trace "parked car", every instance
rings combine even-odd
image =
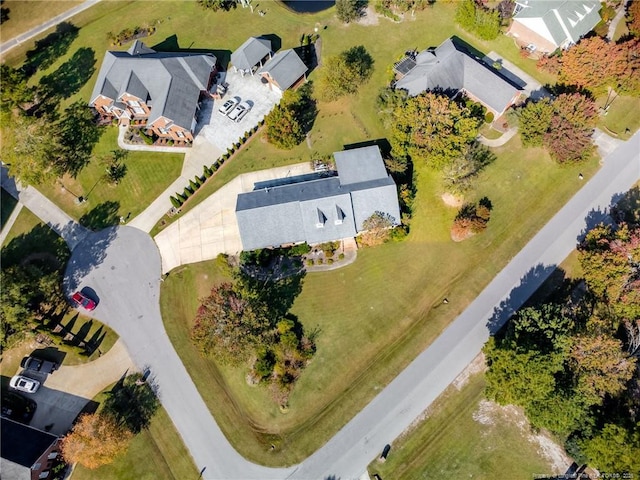
[[[35,393],[40,386],[40,382],[31,378],[20,375],[13,376],[10,381],[10,387],[14,388],[14,389],[28,393]]]
[[[31,370],[40,372],[50,374],[57,370],[59,366],[56,362],[53,362],[34,357],[29,356],[24,358],[21,362],[21,367],[26,370]]]
[[[218,112],[224,115],[228,115],[240,102],[240,98],[239,97],[235,97],[225,101],[223,105],[219,108]]]
[[[78,291],[73,294],[72,299],[78,306],[81,306],[90,312],[96,308],[96,302],[85,295],[82,292]]]
[[[37,408],[36,402],[16,392],[8,391],[3,391],[1,399],[1,416],[23,423],[29,423],[31,420]]]
[[[229,118],[237,123],[241,121],[244,117],[251,109],[251,105],[246,102],[242,102],[233,109],[228,115]]]

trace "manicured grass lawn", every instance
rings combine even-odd
[[[9,10],[9,19],[2,23],[2,41],[7,41],[25,32],[82,3],[80,0],[75,1],[59,0],[54,1],[10,0],[4,0],[1,8]]]
[[[4,227],[5,223],[8,219],[16,206],[17,202],[14,198],[3,189],[0,189],[0,195],[1,193],[0,202],[0,229]]]
[[[419,479],[467,478],[492,480],[533,478],[533,474],[551,474],[551,465],[539,454],[540,446],[528,439],[529,429],[527,425],[517,424],[524,419],[523,415],[513,415],[512,409],[490,408],[484,399],[483,391],[485,383],[483,373],[472,375],[467,383],[459,390],[452,385],[430,407],[428,417],[406,436],[393,444],[385,463],[373,462],[369,465],[370,476],[377,472],[383,479]]]
[[[627,96],[620,96],[611,101],[609,99],[610,105],[607,115],[600,117],[599,126],[606,131],[608,130],[613,133],[619,135],[616,137],[625,140],[631,137],[640,127],[640,115],[637,113],[640,112],[640,98]],[[607,95],[600,97],[597,101],[598,107],[602,108],[607,102]]]
[[[485,124],[480,128],[480,129],[479,133],[487,139],[495,139],[500,138],[503,134],[503,133],[499,131],[492,128],[491,125]]]
[[[417,168],[417,194],[412,230],[406,241],[359,251],[357,263],[335,271],[310,274],[304,279],[304,287],[292,310],[308,330],[318,328],[317,352],[299,380],[290,399],[290,409],[286,415],[281,414],[264,388],[247,386],[244,377],[247,369],[222,367],[202,358],[189,342],[189,330],[200,298],[221,275],[214,262],[180,268],[180,273],[172,272],[163,285],[161,304],[168,334],[221,427],[239,451],[252,460],[268,464],[290,464],[301,460],[327,440],[442,331],[451,320],[462,311],[506,263],[579,187],[578,170],[588,177],[598,168],[595,160],[579,166],[558,166],[540,149],[522,149],[517,138],[497,150],[498,160],[482,174],[476,192],[469,200],[487,195],[495,206],[488,229],[484,234],[456,245],[449,239],[449,229],[456,211],[444,206],[439,197],[441,190],[437,175],[424,168]],[[445,309],[441,307],[444,296],[451,300]],[[272,452],[269,448],[271,442],[278,447]]]
[[[75,470],[73,476],[74,480],[92,480],[96,479],[105,480],[172,480],[199,479],[199,473],[171,420],[164,409],[160,407],[151,422],[150,427],[134,437],[126,453],[116,459],[112,464],[101,467],[95,470],[90,470],[78,465]]]
[[[127,174],[117,186],[112,185],[104,179],[105,164],[95,159],[75,178],[66,176],[54,185],[42,185],[37,188],[67,213],[85,225],[97,229],[119,222],[119,216],[127,216],[130,212],[132,218],[142,211],[179,175],[182,167],[183,154],[135,152],[131,151],[123,162],[127,165]],[[94,157],[99,158],[110,153],[116,147],[117,128],[108,126],[94,150]],[[80,195],[88,200],[81,204],[76,201]]]

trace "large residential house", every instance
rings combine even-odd
[[[106,52],[91,98],[90,106],[94,107],[104,118],[117,118],[120,125],[128,125],[132,123],[144,125],[158,137],[171,139],[179,143],[187,143],[192,141],[196,124],[196,118],[201,98],[206,95],[216,75],[216,56],[209,54],[193,54],[178,52],[157,52],[136,40],[128,51],[110,51]]]
[[[516,85],[500,74],[499,70],[488,64],[478,57],[461,41],[456,38],[450,38],[434,49],[427,49],[416,54],[410,53],[402,60],[393,66],[398,78],[394,88],[407,90],[410,96],[415,96],[427,91],[441,91],[453,97],[462,93],[473,100],[481,103],[497,117],[503,114],[507,108],[517,100],[521,93],[520,87]]]
[[[596,0],[516,0],[512,25],[509,29],[508,34],[516,39],[521,46],[526,47],[531,51],[538,51],[544,53],[550,53],[559,48],[566,49],[592,30],[602,20],[599,13],[601,6],[600,2]]]
[[[278,52],[263,65],[258,71],[264,82],[268,83],[271,88],[276,88],[282,92],[296,85],[304,79],[308,68],[294,49],[289,49]]]
[[[364,221],[377,212],[388,215],[394,225],[400,224],[400,213],[395,182],[387,172],[378,146],[369,146],[334,153],[338,176],[289,178],[255,185],[253,191],[237,195],[236,213],[243,250],[250,250],[305,242],[313,244],[352,238],[362,231]]]
[[[50,469],[59,455],[59,440],[57,436],[14,421],[3,417],[1,421],[0,464],[0,478],[10,480],[36,480],[49,478]]]

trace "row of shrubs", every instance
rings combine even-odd
[[[254,127],[243,135],[232,147],[227,149],[227,152],[212,164],[211,167],[205,165],[203,169],[203,175],[201,176],[196,175],[193,180],[190,180],[189,185],[185,187],[184,192],[170,196],[170,200],[173,207],[179,209],[206,181],[210,177],[245,143],[246,143],[253,134],[257,132],[258,128],[264,125],[264,120],[261,120],[258,125]]]
[[[111,44],[115,46],[119,46],[132,40],[149,36],[155,33],[156,28],[152,26],[138,26],[131,28],[126,28],[121,31],[117,34],[113,34],[112,32],[107,32],[107,37]]]

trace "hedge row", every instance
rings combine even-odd
[[[258,128],[264,125],[264,120],[261,120],[258,125],[254,127],[243,135],[231,148],[228,148],[226,153],[224,154],[209,167],[205,165],[203,169],[203,176],[195,176],[195,178],[189,182],[182,193],[176,193],[175,196],[170,196],[170,200],[174,208],[179,209],[184,203],[190,197],[235,153],[243,144],[247,142],[252,135],[257,132]]]

